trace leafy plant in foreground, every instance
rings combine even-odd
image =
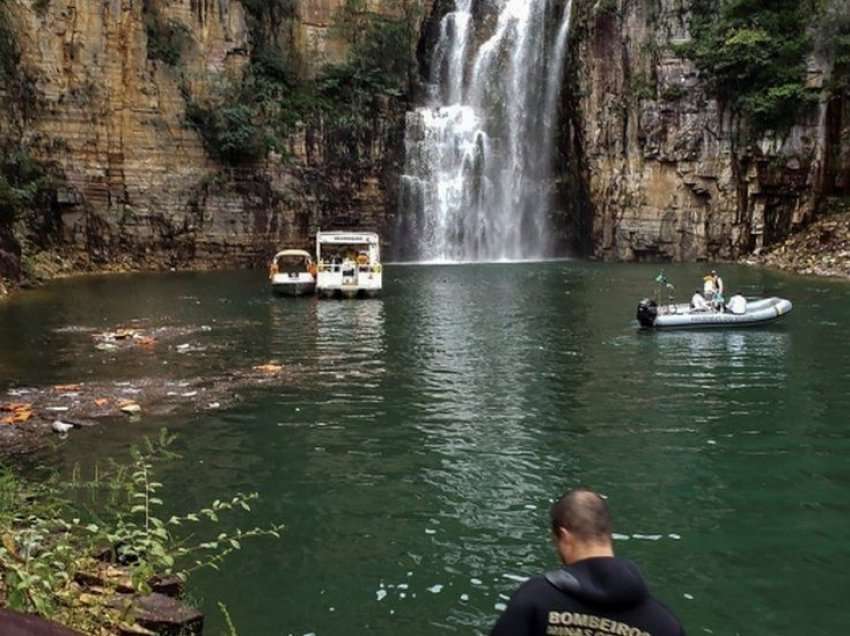
[[[279,537],[282,525],[214,533],[221,514],[251,511],[251,502],[258,498],[257,493],[238,494],[225,500],[216,500],[198,511],[166,518],[158,513],[165,505],[160,493],[164,486],[155,478],[157,461],[176,457],[170,448],[174,438],[163,431],[157,441],[145,440],[144,447],[132,449],[129,463],[111,462],[105,472],[96,467],[94,480],[84,482],[77,477],[65,486],[54,479],[45,484],[35,485],[19,480],[9,469],[0,469],[0,578],[0,593],[5,592],[8,606],[21,611],[37,613],[88,633],[110,629],[127,621],[127,613],[106,604],[115,588],[100,596],[85,593],[86,603],[80,603],[82,588],[74,582],[82,574],[95,574],[102,565],[93,557],[105,543],[112,552],[113,569],[126,573],[136,591],[148,592],[150,579],[157,575],[176,575],[185,581],[193,572],[206,567],[217,570],[227,555],[242,548],[242,540],[266,536]],[[81,492],[89,492],[94,497],[96,513],[72,502]],[[188,526],[209,531],[211,538],[185,532]]]

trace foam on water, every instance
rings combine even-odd
[[[508,573],[502,574],[503,578],[522,583],[526,582],[530,577]]]

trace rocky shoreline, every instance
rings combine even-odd
[[[779,244],[741,258],[739,262],[747,265],[768,267],[799,274],[827,277],[850,278],[850,209],[828,214]],[[246,267],[255,269],[259,267],[256,257],[248,262],[237,259],[175,266],[165,260],[152,259],[139,265],[128,260],[83,268],[76,268],[60,258],[47,258],[53,266],[40,266],[35,275],[20,281],[11,281],[0,276],[0,299],[7,298],[19,290],[34,288],[54,280],[88,275],[142,273],[186,271],[198,272],[222,270],[231,267]]]
[[[760,265],[804,275],[813,275],[825,277],[850,278],[850,210],[844,210],[825,216],[785,241],[758,254],[746,257],[742,262],[752,265]]]
[[[28,271],[16,277],[0,275],[0,298],[6,297],[19,290],[36,288],[54,280],[90,275],[171,272],[181,271],[194,272],[214,271],[235,268],[258,269],[265,265],[265,254],[244,254],[212,259],[175,260],[167,254],[150,254],[141,259],[128,256],[122,259],[100,263],[89,262],[76,258],[67,258],[55,252],[46,251],[27,259],[29,264]],[[273,255],[273,249],[257,251],[268,252],[268,259]],[[22,269],[18,263],[18,270]]]

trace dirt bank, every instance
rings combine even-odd
[[[744,262],[772,267],[801,274],[834,277],[850,278],[850,210],[845,210],[824,217],[782,243],[767,250],[760,254],[747,257]]]

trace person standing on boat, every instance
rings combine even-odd
[[[725,302],[724,295],[724,284],[722,279],[718,274],[716,270],[712,270],[710,274],[715,291],[713,302],[715,309],[722,310]]]
[[[490,636],[530,636],[586,634],[626,634],[638,636],[684,636],[684,629],[671,611],[652,597],[635,563],[613,556],[612,523],[605,499],[588,489],[578,489],[566,493],[550,510],[552,539],[564,567],[530,579],[516,591],[492,631]]]
[[[712,270],[710,274],[712,280],[717,293],[723,296],[724,292],[724,284],[722,278],[718,274],[716,270]]]
[[[710,301],[713,299],[717,291],[715,279],[713,273],[710,273],[703,277],[704,286],[703,289],[703,294],[704,298]]]

